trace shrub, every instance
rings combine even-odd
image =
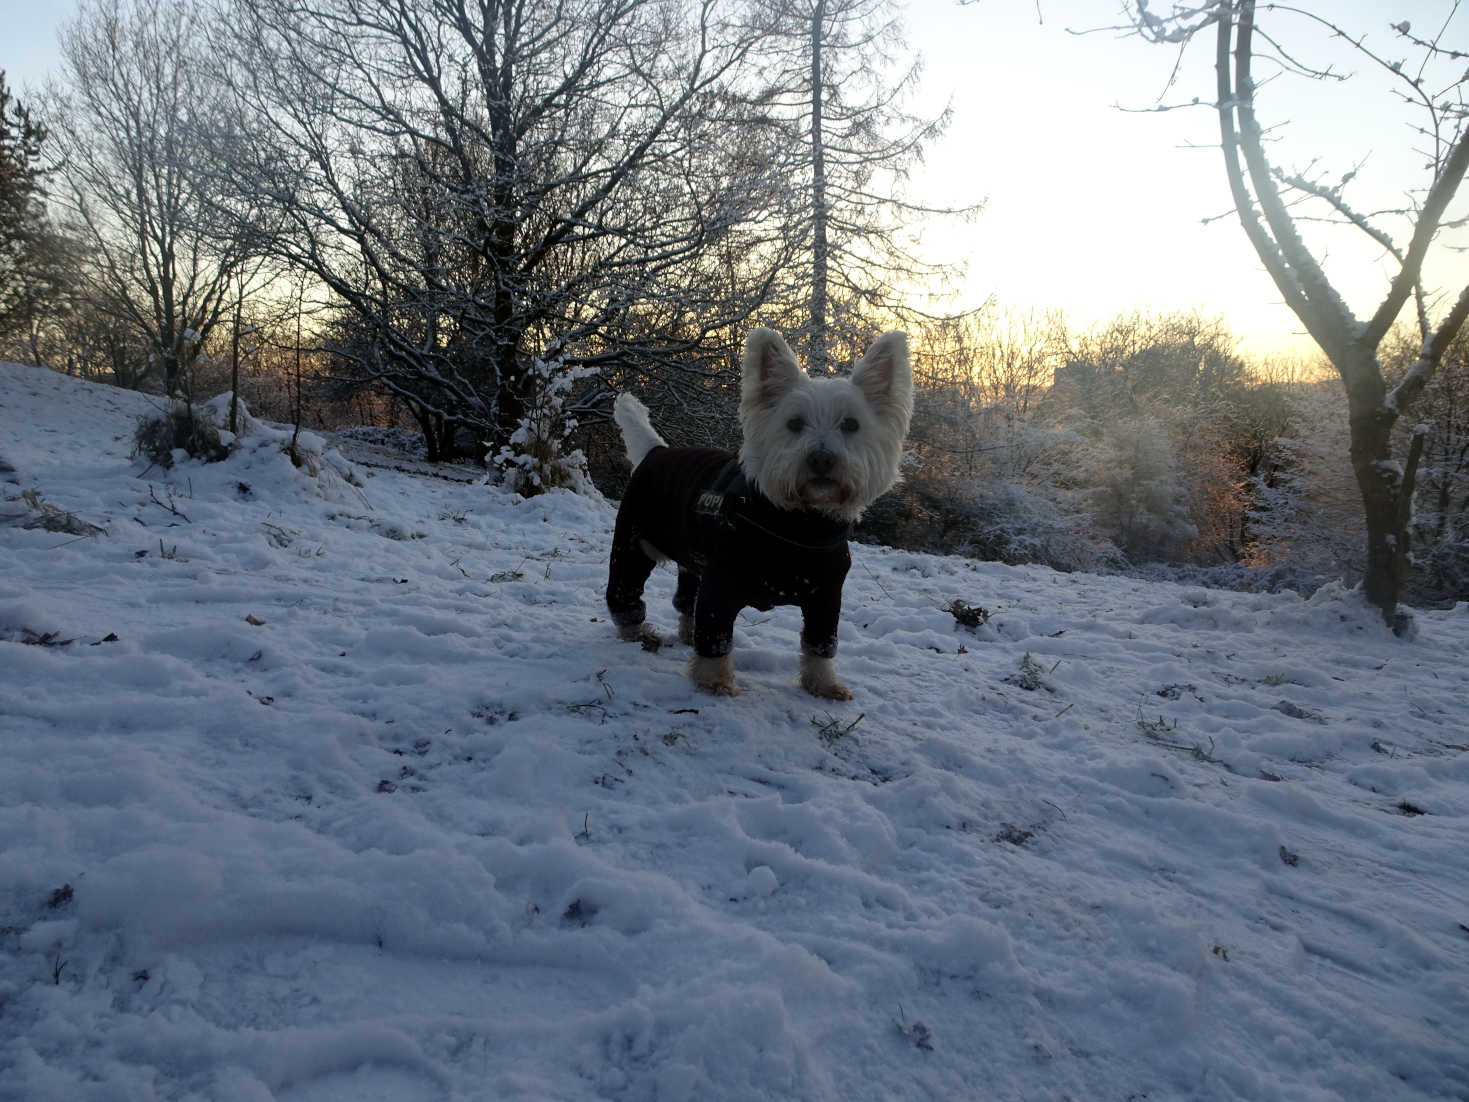
[[[911,478],[873,504],[861,521],[855,534],[859,540],[903,548],[1012,564],[1039,563],[1063,571],[1115,568],[1126,563],[1116,548],[1087,529],[1084,518],[1068,515],[1047,500],[1005,480],[982,482],[920,474]]]
[[[502,471],[502,482],[508,489],[527,497],[558,487],[565,487],[582,494],[595,493],[581,450],[565,450],[565,441],[577,429],[577,423],[569,414],[566,407],[576,383],[596,373],[596,368],[568,367],[559,361],[535,359],[527,375],[534,385],[526,413],[507,445],[501,447],[493,461]]]
[[[186,402],[177,402],[159,416],[140,418],[134,433],[134,455],[141,456],[164,468],[172,467],[177,449],[191,457],[206,462],[218,462],[228,457],[228,449],[222,440],[218,429]]]

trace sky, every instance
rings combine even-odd
[[[946,139],[933,149],[913,185],[951,205],[986,200],[985,212],[969,226],[947,226],[931,240],[967,261],[969,293],[1022,307],[1054,305],[1084,324],[1134,309],[1191,310],[1223,315],[1257,354],[1310,349],[1234,217],[1217,144],[1217,116],[1208,106],[1158,113],[1150,108],[1212,97],[1212,41],[1186,53],[1175,90],[1167,88],[1178,52],[1105,31],[1073,34],[1119,23],[1120,4],[1096,0],[980,0],[963,7],[937,0],[918,0],[907,10],[911,44],[926,58],[925,95],[940,108],[948,95],[953,117]],[[1291,38],[1310,60],[1331,60],[1356,77],[1341,83],[1275,81],[1259,93],[1259,114],[1266,124],[1288,123],[1272,155],[1287,168],[1302,169],[1316,156],[1339,175],[1370,154],[1348,195],[1362,210],[1398,203],[1422,167],[1404,113],[1372,72],[1314,36]],[[1328,7],[1346,28],[1393,57],[1403,56],[1386,24],[1407,18],[1419,32],[1444,19],[1449,3],[1334,0]],[[1378,248],[1364,248],[1354,236],[1331,238],[1327,271],[1359,316],[1371,311],[1386,286]],[[1460,258],[1429,275],[1456,293],[1469,276],[1469,263]],[[1469,37],[1469,12],[1460,11],[1448,39],[1462,46]]]
[[[1131,311],[1195,310],[1224,317],[1253,354],[1302,354],[1310,349],[1233,217],[1215,137],[1215,117],[1207,107],[1156,113],[1151,107],[1209,97],[1213,77],[1206,42],[1185,56],[1176,90],[1166,88],[1176,52],[1109,32],[1077,34],[1120,23],[1121,3],[1110,0],[914,0],[902,8],[909,48],[923,59],[924,74],[913,110],[922,114],[952,108],[950,126],[912,176],[912,198],[933,206],[986,205],[968,225],[947,220],[924,231],[924,255],[966,267],[957,301],[974,306],[993,296],[1001,306],[1023,309],[1062,308],[1076,328]],[[1263,91],[1260,112],[1267,123],[1285,123],[1277,159],[1289,168],[1304,168],[1316,157],[1336,175],[1363,163],[1350,197],[1363,210],[1396,203],[1421,177],[1408,120],[1379,79],[1358,61],[1324,52],[1319,38],[1295,38],[1310,59],[1334,60],[1354,78],[1338,84],[1278,81]],[[0,0],[0,24],[7,27],[0,63],[16,89],[41,82],[56,61],[55,31],[76,6]],[[1391,22],[1409,19],[1417,32],[1440,24],[1452,6],[1443,0],[1333,0],[1330,9],[1346,29],[1397,57]],[[1348,237],[1330,239],[1328,271],[1358,314],[1369,314],[1386,285],[1380,251]],[[1452,257],[1430,271],[1430,284],[1456,293],[1469,275],[1469,260]],[[1451,42],[1469,41],[1469,9],[1455,14]]]

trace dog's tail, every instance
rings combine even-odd
[[[629,461],[635,469],[650,451],[657,447],[666,446],[665,442],[652,427],[647,409],[641,401],[630,393],[625,392],[617,398],[614,407],[614,418],[621,432]]]

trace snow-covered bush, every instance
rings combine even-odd
[[[1084,497],[1094,526],[1134,561],[1161,560],[1181,557],[1199,533],[1188,514],[1185,473],[1166,427],[1147,415],[1112,422],[1088,450],[1087,459],[1090,475]]]
[[[870,507],[857,529],[857,539],[928,552],[962,554],[976,559],[1014,564],[1039,563],[1064,571],[1118,568],[1125,565],[1125,558],[1106,540],[1097,538],[1080,515],[1068,514],[1045,498],[1007,480],[949,478],[919,472]]]
[[[1423,536],[1415,541],[1413,556],[1416,574],[1412,588],[1416,599],[1423,599],[1433,603],[1469,600],[1469,519],[1461,514],[1442,529],[1424,526]]]
[[[1449,349],[1439,370],[1426,387],[1414,412],[1414,421],[1401,425],[1401,452],[1406,454],[1411,437],[1421,435],[1421,459],[1417,474],[1411,533],[1414,570],[1409,582],[1412,600],[1436,603],[1469,599],[1469,338],[1462,338]]]
[[[558,359],[543,360],[537,357],[526,375],[532,389],[525,413],[507,445],[503,446],[491,462],[502,471],[502,482],[508,489],[529,497],[553,488],[564,487],[583,494],[596,492],[587,471],[585,458],[579,449],[566,450],[566,440],[577,427],[577,422],[566,413],[566,404],[576,383],[596,373],[596,368],[569,366]]]
[[[179,453],[207,462],[218,462],[228,457],[229,449],[211,419],[186,401],[176,400],[158,415],[140,418],[135,429],[133,454],[143,457],[163,468],[172,467]]]
[[[1360,578],[1365,539],[1360,494],[1351,467],[1345,396],[1339,379],[1328,379],[1293,386],[1289,397],[1296,414],[1290,436],[1274,441],[1276,469],[1266,483],[1258,486],[1248,521],[1248,562],[1255,565],[1286,563],[1331,577]]]

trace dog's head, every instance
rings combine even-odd
[[[740,416],[744,437],[739,459],[746,475],[770,501],[782,509],[811,509],[844,521],[855,521],[869,504],[898,481],[902,447],[912,414],[912,374],[905,333],[889,332],[878,338],[846,378],[811,378],[800,368],[785,341],[772,330],[757,327],[749,334],[744,351]]]

